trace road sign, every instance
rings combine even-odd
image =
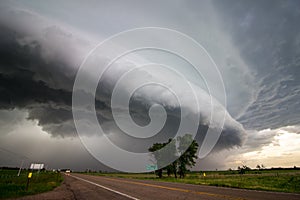
[[[44,164],[34,163],[33,162],[30,166],[30,169],[35,170],[40,170],[44,168]]]
[[[31,171],[28,175],[27,179],[26,190],[27,191],[28,191],[29,183],[32,176],[32,172]]]
[[[159,169],[157,167],[157,166],[158,165],[146,165],[146,169],[151,171]]]

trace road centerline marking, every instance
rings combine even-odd
[[[235,197],[227,195],[216,194],[207,192],[195,191],[187,189],[183,189],[179,188],[165,186],[157,185],[146,183],[137,182],[133,181],[124,180],[116,179],[112,178],[102,177],[104,179],[119,182],[128,183],[137,185],[141,185],[151,187],[165,189],[182,192],[195,194],[200,195],[212,196],[221,198],[231,200],[244,200],[244,198],[239,197]]]
[[[134,197],[118,191],[104,186],[93,182],[79,177],[69,174],[67,175],[77,179],[91,184],[96,186],[107,190],[115,193],[126,197],[130,199],[136,200],[140,200],[139,199]]]

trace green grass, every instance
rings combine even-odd
[[[161,179],[158,178],[153,174],[146,173],[142,174],[116,173],[90,173],[95,175],[110,176],[122,178],[128,178],[150,180],[184,183],[189,184],[209,185],[213,186],[228,187],[250,189],[283,192],[300,193],[300,170],[265,170],[261,171],[253,170],[241,175],[236,172],[238,171],[223,171],[205,172],[206,176],[204,178],[203,173],[196,172],[190,173],[183,179],[171,177],[167,177],[166,175]]]
[[[61,181],[63,180],[61,175],[57,173],[53,172],[33,172],[32,178],[30,180],[28,190],[26,190],[27,177],[29,172],[25,170],[21,172],[20,176],[17,176],[18,171],[16,170],[11,170],[7,169],[3,170],[0,169],[0,199],[18,197],[22,196],[35,194],[44,192],[49,191],[60,185]]]

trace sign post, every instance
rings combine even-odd
[[[24,160],[22,160],[18,173],[17,177],[18,176],[20,176],[20,174],[23,164]]]
[[[27,179],[26,190],[27,191],[28,191],[29,183],[32,176],[32,172],[29,172]]]

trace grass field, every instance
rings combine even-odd
[[[124,178],[145,179],[150,180],[185,183],[190,184],[212,185],[213,186],[229,187],[249,189],[284,192],[300,193],[300,170],[264,170],[260,171],[256,170],[246,172],[248,173],[241,175],[236,171],[215,171],[205,172],[206,176],[203,176],[203,172],[194,172],[190,173],[183,179],[165,176],[161,179],[157,178],[154,174],[139,174],[117,173],[91,173],[95,175],[110,176]]]
[[[0,199],[16,197],[27,195],[35,194],[52,190],[53,189],[59,185],[63,181],[62,177],[59,173],[51,172],[33,172],[32,178],[30,180],[28,190],[26,190],[26,185],[27,181],[28,171],[25,170],[21,172],[20,176],[17,176],[18,170],[0,169]]]

